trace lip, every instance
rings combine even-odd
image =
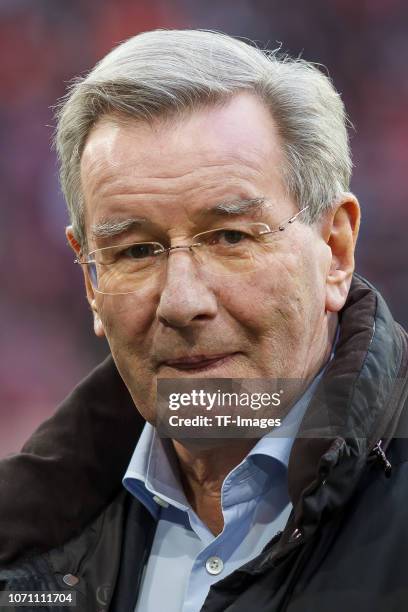
[[[167,366],[178,370],[189,371],[193,370],[202,371],[220,365],[237,353],[221,353],[223,354],[209,355],[201,355],[187,356],[175,359],[168,360],[161,362],[160,366]]]

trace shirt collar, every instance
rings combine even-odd
[[[313,380],[304,393],[291,409],[283,421],[280,427],[273,430],[258,440],[256,444],[247,455],[247,459],[262,456],[270,457],[280,462],[283,466],[287,468],[289,462],[289,458],[293,442],[310,401],[322,377],[327,366],[327,364]]]

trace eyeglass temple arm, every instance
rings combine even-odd
[[[281,231],[284,231],[287,226],[287,225],[291,224],[296,220],[298,216],[310,207],[309,205],[308,205],[303,208],[297,213],[284,222],[280,224],[278,228],[274,229],[270,229],[265,231],[260,232],[260,235],[264,235],[274,233]]]
[[[93,263],[96,263],[96,261],[94,260],[85,261],[78,258],[74,259],[74,264],[85,265]]]

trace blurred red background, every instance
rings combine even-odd
[[[408,284],[406,235],[408,227],[407,186],[408,150],[408,78],[406,68],[408,56],[408,5],[401,0],[316,0],[312,2],[268,0],[176,0],[168,3],[163,0],[0,0],[0,129],[1,137],[0,176],[1,180],[0,267],[1,360],[0,365],[0,456],[17,451],[36,426],[51,414],[70,389],[109,352],[106,343],[93,337],[91,318],[82,286],[81,275],[66,244],[64,233],[67,217],[58,185],[55,155],[50,146],[54,123],[52,109],[71,78],[91,68],[113,45],[134,34],[148,29],[197,27],[218,30],[256,40],[260,46],[276,47],[281,44],[283,50],[325,65],[344,99],[353,124],[352,145],[355,168],[352,188],[362,204],[363,222],[357,253],[357,269],[381,290],[397,320],[408,325]]]

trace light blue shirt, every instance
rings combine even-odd
[[[152,426],[146,423],[123,480],[124,487],[145,505],[158,522],[149,559],[145,568],[135,612],[199,612],[212,584],[223,578],[257,556],[271,539],[284,528],[291,510],[287,487],[287,466],[294,438],[306,409],[324,370],[322,370],[288,414],[278,431],[269,433],[259,440],[242,462],[229,473],[222,484],[221,501],[225,528],[216,537],[199,518],[187,501],[179,477],[178,467],[171,441],[160,438]]]

